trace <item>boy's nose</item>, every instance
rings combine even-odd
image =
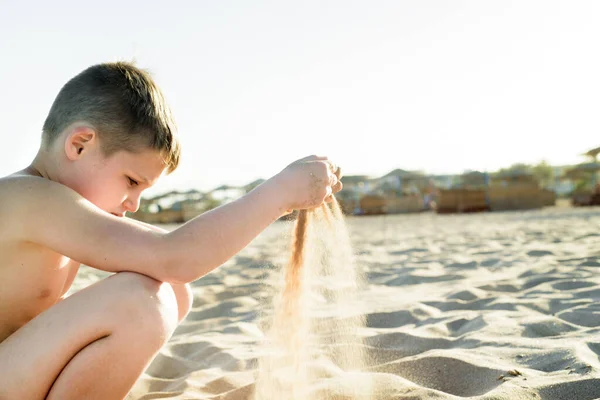
[[[137,196],[129,196],[124,202],[124,206],[126,210],[127,211],[131,212],[135,212],[139,209],[140,201],[141,196],[139,195]]]

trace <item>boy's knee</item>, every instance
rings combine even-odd
[[[144,275],[131,272],[123,272],[116,274],[115,278],[120,279],[119,286],[118,302],[117,307],[123,311],[120,315],[122,320],[118,322],[121,326],[127,326],[131,329],[141,331],[152,336],[168,339],[177,326],[179,312],[178,299],[174,290],[170,284],[164,283]]]

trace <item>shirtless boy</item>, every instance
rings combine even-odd
[[[313,208],[332,200],[331,195],[341,189],[340,173],[326,157],[311,156],[294,162],[242,198],[206,213],[170,232],[124,217],[125,213],[137,211],[142,192],[155,184],[162,174],[172,172],[178,165],[180,150],[171,116],[161,93],[149,74],[128,63],[110,63],[90,67],[69,81],[60,91],[44,124],[40,150],[28,168],[0,179],[0,400],[73,399],[122,400],[189,310],[193,299],[188,284],[200,278],[236,254],[270,224],[293,209]],[[80,263],[115,274],[67,297]]]

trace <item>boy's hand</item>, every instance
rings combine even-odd
[[[342,189],[341,176],[341,169],[333,164],[327,157],[311,156],[298,160],[288,166],[277,175],[285,201],[287,211],[290,212],[295,209],[308,209],[315,208],[326,202],[331,202],[333,199],[332,195],[338,192]]]

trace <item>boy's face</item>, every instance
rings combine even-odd
[[[155,184],[166,168],[159,152],[151,149],[145,149],[136,153],[125,151],[119,151],[106,158],[98,147],[79,161],[73,173],[69,175],[69,182],[63,182],[91,202],[103,210],[119,217],[124,216],[127,211],[134,212],[139,208],[140,198],[143,191]]]

